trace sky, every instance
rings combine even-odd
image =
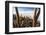
[[[26,13],[24,12],[31,12],[35,9],[34,8],[28,7],[18,7],[18,11]]]

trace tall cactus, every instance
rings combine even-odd
[[[33,22],[32,27],[35,27],[39,16],[40,15],[40,8],[36,8],[34,14]],[[38,13],[36,12],[38,11]],[[39,9],[39,10],[38,10],[38,9]]]
[[[15,7],[17,16],[16,21],[17,19],[17,25],[19,28],[19,15],[17,7]]]

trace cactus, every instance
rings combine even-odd
[[[32,27],[36,27],[36,25],[39,15],[40,15],[40,8],[36,8],[35,11],[33,20]],[[36,12],[38,11],[38,13]],[[38,10],[38,9],[39,9],[39,10]]]

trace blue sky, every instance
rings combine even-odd
[[[29,12],[30,11],[31,13],[33,9],[34,11],[34,8],[28,7],[18,7],[18,11]]]

